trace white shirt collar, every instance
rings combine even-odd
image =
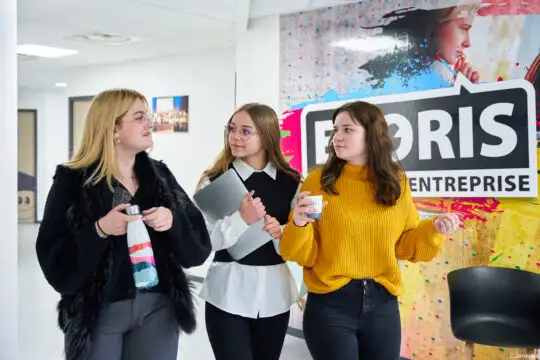
[[[274,180],[276,180],[277,174],[277,169],[269,161],[263,170],[258,170],[254,169],[239,158],[236,158],[233,162],[234,167],[244,182],[255,172],[259,172],[263,171],[268,175]]]

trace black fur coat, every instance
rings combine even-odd
[[[61,296],[58,306],[58,323],[65,335],[65,355],[67,360],[82,360],[91,345],[91,333],[100,310],[107,300],[134,297],[134,287],[132,277],[119,284],[112,284],[112,277],[117,278],[115,263],[117,256],[114,243],[123,240],[118,237],[99,238],[95,230],[95,222],[111,210],[113,195],[105,180],[94,186],[84,185],[86,179],[95,170],[95,166],[82,170],[59,165],[47,201],[36,244],[38,259],[46,279]],[[174,305],[175,313],[180,328],[187,333],[193,332],[197,324],[190,284],[183,269],[200,265],[207,259],[211,251],[211,244],[203,216],[178,184],[167,166],[149,158],[145,152],[136,157],[135,172],[139,180],[139,188],[144,187],[153,206],[165,206],[173,212],[173,225],[169,231],[160,233],[150,230],[160,281],[161,291],[168,293]]]

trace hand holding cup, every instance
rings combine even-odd
[[[305,226],[306,224],[311,223],[320,218],[321,213],[326,203],[322,201],[322,195],[316,196],[310,196],[310,191],[301,192],[298,196],[296,205],[293,212],[293,220],[295,225],[301,227]]]

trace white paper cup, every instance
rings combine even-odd
[[[310,196],[306,197],[313,201],[314,205],[312,206],[314,207],[316,212],[314,213],[309,213],[307,214],[309,218],[315,219],[319,219],[321,217],[323,202],[323,196],[321,195],[317,195],[315,196]]]

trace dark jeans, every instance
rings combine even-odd
[[[401,334],[400,316],[397,298],[389,293],[385,288],[371,279],[364,280],[354,280],[342,288],[334,292],[326,294],[317,294],[309,293],[303,319],[303,329],[306,342],[310,352],[314,360],[328,360],[332,359],[347,360],[398,360],[400,356]]]
[[[227,313],[208,303],[205,303],[205,311],[207,331],[213,352],[216,360],[279,360],[283,346],[289,322],[290,312],[288,311],[282,314],[267,318],[261,318],[253,319]]]

